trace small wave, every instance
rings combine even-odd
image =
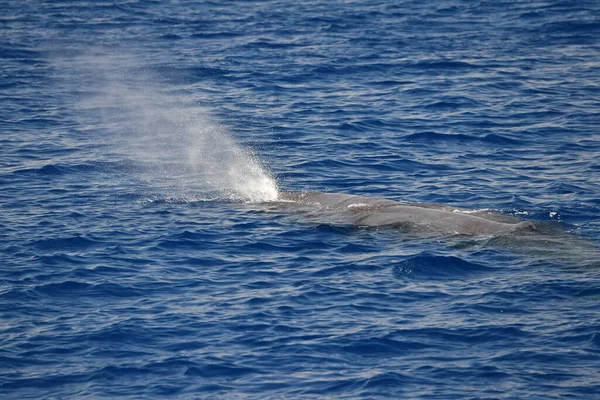
[[[53,254],[40,256],[38,259],[43,265],[52,266],[69,265],[67,264],[74,265],[83,265],[87,263],[87,260],[83,257],[76,257],[62,253],[51,253]]]
[[[71,296],[82,297],[80,296],[103,298],[110,297],[136,297],[144,294],[140,290],[130,287],[108,282],[94,284],[77,281],[67,280],[67,281],[56,283],[50,283],[43,285],[39,285],[34,288],[35,292],[48,296],[55,297],[60,297]]]
[[[14,174],[29,174],[51,176],[59,176],[73,174],[100,172],[113,172],[120,171],[124,169],[131,169],[133,166],[126,163],[91,161],[93,162],[70,164],[62,164],[58,163],[48,164],[38,167],[33,167],[14,170]]]
[[[463,134],[445,134],[434,132],[420,132],[405,136],[404,139],[410,142],[418,141],[435,142],[481,142],[502,145],[517,145],[521,142],[500,135],[490,134],[483,136],[475,136]]]
[[[160,39],[169,40],[178,40],[182,39],[182,37],[178,35],[174,34],[166,34],[159,37]]]
[[[454,97],[444,97],[440,100],[426,105],[423,108],[430,111],[447,111],[465,109],[471,109],[482,105],[478,102],[468,97],[456,96]]]
[[[408,64],[409,67],[418,69],[423,70],[435,70],[446,71],[470,69],[480,68],[480,66],[466,62],[462,61],[442,60],[429,60],[427,61],[420,61],[412,64]]]
[[[37,248],[42,250],[63,251],[88,249],[89,248],[100,245],[100,242],[81,236],[77,235],[77,236],[58,238],[37,240],[32,243]]]
[[[458,257],[452,256],[418,255],[401,262],[397,264],[393,267],[394,275],[399,278],[403,278],[430,279],[434,280],[445,279],[460,279],[473,274],[493,271],[493,268],[481,264],[470,262]]]
[[[254,368],[246,367],[227,363],[229,364],[210,364],[200,367],[189,367],[185,372],[185,376],[195,376],[207,378],[213,378],[218,377],[234,379],[251,374],[263,374],[261,370]]]
[[[559,22],[554,22],[546,24],[541,28],[550,34],[554,33],[569,34],[580,34],[584,33],[597,34],[600,32],[600,22],[596,21],[563,21]]]
[[[29,168],[17,170],[16,169],[15,173],[20,174],[28,174],[49,175],[47,176],[54,175],[62,175],[68,172],[67,171],[66,168],[56,165],[52,164],[48,164],[38,168]]]
[[[58,295],[62,296],[75,293],[79,294],[84,292],[88,292],[93,285],[88,283],[76,281],[66,281],[58,283],[51,283],[43,285],[38,285],[35,289],[35,291],[48,295]]]
[[[230,39],[239,37],[243,36],[243,33],[229,32],[221,31],[223,32],[207,32],[195,33],[189,36],[190,38],[197,39],[208,39],[212,40],[221,39]]]
[[[386,338],[375,338],[362,339],[354,341],[353,343],[342,347],[342,351],[357,354],[366,357],[378,357],[384,354],[391,357],[396,356],[402,356],[411,352],[415,352],[425,348],[430,347],[430,345],[423,343],[409,340],[403,341]]]
[[[21,60],[26,62],[30,62],[30,60],[34,59],[38,59],[43,53],[36,51],[15,47],[14,45],[9,47],[0,47],[0,59],[10,59]]]

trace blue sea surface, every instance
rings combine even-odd
[[[600,3],[596,0],[287,1],[147,1],[0,1],[0,397],[6,399],[53,398],[228,398],[600,399]],[[423,234],[398,229],[355,226],[272,202],[278,191],[319,191],[373,196],[411,203],[440,203],[471,210],[487,209],[533,222],[545,232],[491,236]]]

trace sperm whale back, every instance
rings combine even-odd
[[[535,229],[534,225],[530,222],[508,217],[501,214],[484,211],[474,212],[453,207],[433,204],[405,204],[391,200],[367,196],[317,192],[288,192],[279,194],[279,200],[314,210],[335,215],[354,225],[368,227],[403,227],[415,230],[453,234],[478,235],[494,235],[526,228]]]

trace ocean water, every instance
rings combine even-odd
[[[8,399],[49,398],[242,398],[589,399],[600,398],[600,4],[596,1],[286,1],[26,1],[0,1],[0,397]],[[490,237],[419,233],[390,228],[364,228],[286,207],[275,201],[282,191],[319,191],[375,196],[406,202],[446,204],[471,210],[487,209],[535,222],[544,233],[513,234]]]

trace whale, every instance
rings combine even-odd
[[[413,232],[423,232],[456,235],[498,235],[523,230],[536,231],[535,223],[500,213],[487,210],[476,211],[445,205],[421,203],[403,203],[388,199],[369,196],[337,193],[315,192],[280,192],[276,202],[312,215],[327,215],[330,221],[337,223],[348,224],[360,227],[393,228]]]

